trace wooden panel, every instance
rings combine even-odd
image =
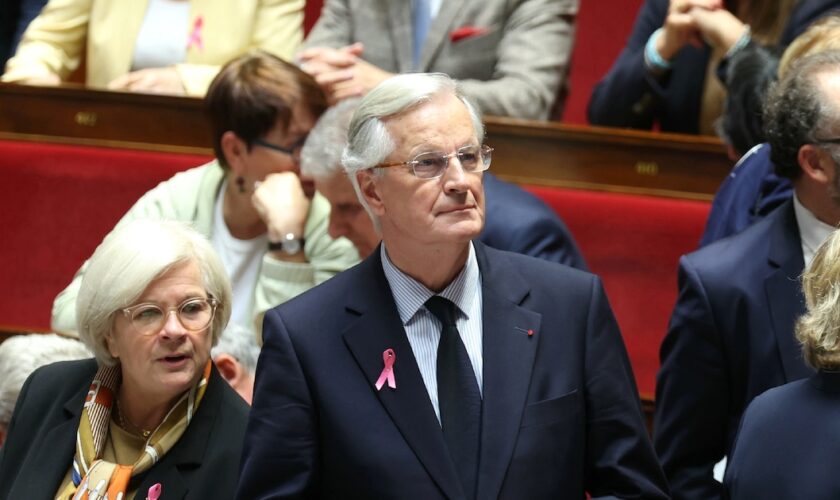
[[[487,118],[487,143],[495,148],[492,170],[504,178],[520,183],[643,194],[705,200],[710,200],[720,184],[732,167],[722,143],[717,138],[674,134],[668,134],[495,118]]]
[[[210,128],[201,99],[167,96],[135,94],[86,89],[81,87],[68,85],[60,87],[34,87],[0,83],[0,138],[37,140],[106,146],[134,148],[200,154],[207,154],[212,143]]]
[[[493,170],[502,177],[519,183],[709,200],[731,167],[722,143],[715,138],[592,127],[491,117],[487,117],[487,142],[495,148]],[[201,154],[211,154],[211,133],[201,100],[193,98],[132,94],[68,87],[46,88],[0,84],[0,138],[64,142]]]

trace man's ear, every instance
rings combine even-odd
[[[382,216],[385,211],[384,205],[378,193],[377,177],[371,169],[367,169],[355,173],[361,192],[372,211],[377,216]]]
[[[824,149],[812,144],[806,144],[800,147],[797,156],[797,160],[803,173],[803,175],[821,184],[825,184],[829,182],[830,178],[829,168],[833,165],[833,161],[830,156]]]
[[[222,377],[232,386],[238,383],[242,376],[242,367],[234,357],[226,353],[222,353],[214,357],[214,362]]]
[[[220,143],[225,160],[235,174],[242,175],[244,170],[244,161],[248,151],[248,145],[232,131],[225,131],[222,136]]]

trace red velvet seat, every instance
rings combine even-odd
[[[132,150],[9,141],[0,141],[0,225],[3,237],[0,246],[0,281],[3,285],[3,294],[0,300],[0,327],[33,330],[48,330],[52,300],[69,282],[77,269],[124,213],[142,194],[176,172],[204,163],[209,159],[202,156]]]
[[[658,348],[664,336],[677,293],[676,272],[680,255],[695,250],[711,205],[707,202],[533,186],[525,187],[549,204],[564,220],[575,237],[592,271],[602,278],[627,346],[640,392],[652,395],[655,389],[655,377],[658,366]]]

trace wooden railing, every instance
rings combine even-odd
[[[505,179],[520,183],[706,200],[710,199],[732,165],[720,141],[715,138],[570,125],[492,117],[486,117],[487,143],[495,148],[492,170]],[[210,153],[212,137],[202,103],[199,99],[90,90],[79,87],[34,87],[0,84],[0,138],[7,138],[206,154]]]

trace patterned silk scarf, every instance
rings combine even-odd
[[[208,360],[201,379],[177,401],[161,423],[149,436],[142,454],[133,465],[120,465],[100,459],[108,437],[112,409],[121,379],[121,370],[119,366],[99,368],[92,382],[86,398],[76,440],[76,451],[72,466],[72,482],[56,495],[58,500],[92,500],[101,498],[118,499],[126,497],[130,479],[148,470],[178,442],[192,419],[206,390],[210,375],[212,362]]]

